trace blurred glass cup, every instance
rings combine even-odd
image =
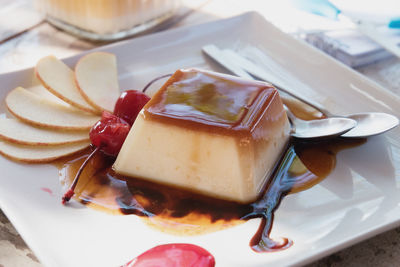
[[[55,26],[68,32],[87,39],[99,41],[110,41],[125,38],[148,30],[167,21],[176,13],[181,4],[181,0],[35,0],[35,5],[37,9],[45,14],[48,21]]]

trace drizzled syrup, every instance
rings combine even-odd
[[[305,190],[317,184],[321,181],[334,169],[336,162],[336,154],[341,150],[359,145],[365,142],[365,140],[351,140],[338,139],[334,140],[315,142],[293,142],[281,160],[279,165],[262,196],[259,200],[252,204],[252,212],[241,218],[244,219],[255,218],[257,217],[263,219],[257,232],[251,240],[250,245],[253,250],[257,252],[266,252],[286,249],[292,245],[292,241],[287,238],[282,238],[278,241],[270,238],[270,234],[271,230],[275,211],[279,206],[281,201],[285,195]]]
[[[115,214],[134,214],[142,217],[151,226],[161,231],[181,235],[190,235],[216,231],[242,223],[251,218],[258,217],[262,218],[262,222],[258,231],[249,243],[254,251],[272,251],[286,248],[292,244],[288,238],[277,242],[269,238],[273,220],[273,215],[285,195],[308,189],[321,181],[334,169],[336,161],[336,154],[341,150],[362,144],[366,140],[356,140],[334,139],[334,140],[315,142],[300,142],[292,140],[275,173],[266,188],[261,198],[254,203],[246,205],[207,197],[171,187],[153,183],[130,177],[119,176],[112,169],[113,159],[99,154],[94,157],[84,171],[77,186],[75,199],[90,207]],[[91,150],[87,150],[77,157],[71,158],[65,163],[60,171],[63,183],[67,186],[72,180],[75,174],[84,160],[89,154]]]

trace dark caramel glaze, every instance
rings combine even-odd
[[[266,110],[272,99],[278,95],[276,89],[265,83],[253,81],[245,81],[232,77],[204,71],[194,70],[178,70],[151,99],[144,109],[144,113],[147,119],[151,119],[198,130],[212,131],[230,135],[234,135],[243,132],[250,132],[256,125],[264,110]]]

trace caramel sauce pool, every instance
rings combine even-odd
[[[178,235],[193,235],[216,231],[243,223],[249,219],[257,217],[262,218],[262,222],[258,231],[249,243],[252,249],[258,252],[273,251],[288,248],[292,242],[288,239],[277,241],[268,238],[272,227],[274,212],[278,207],[283,197],[288,194],[303,191],[317,184],[329,175],[336,166],[336,154],[341,150],[354,147],[365,143],[366,139],[352,140],[339,138],[318,142],[310,142],[291,140],[286,151],[282,157],[279,164],[267,185],[261,197],[256,202],[245,205],[207,197],[190,192],[167,186],[160,185],[134,178],[117,175],[112,169],[113,159],[98,153],[89,163],[83,171],[75,191],[75,200],[95,209],[114,214],[134,214],[142,217],[148,225],[160,231]],[[80,154],[69,157],[56,163],[60,171],[61,182],[66,190],[74,178],[79,168],[92,150],[88,149]],[[288,106],[303,118],[307,119],[322,117],[314,112],[302,107],[299,103],[291,102]],[[283,102],[287,103],[285,97]]]

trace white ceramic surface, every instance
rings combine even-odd
[[[400,127],[383,135],[371,138],[362,146],[340,152],[335,170],[321,183],[306,191],[286,197],[276,213],[272,237],[287,236],[294,240],[294,245],[287,250],[275,253],[259,254],[253,252],[248,245],[250,239],[258,228],[259,220],[255,219],[236,227],[205,235],[190,237],[179,237],[162,233],[147,227],[137,216],[114,216],[95,211],[76,203],[68,207],[61,206],[60,201],[62,193],[56,168],[51,165],[23,165],[0,157],[0,206],[42,263],[47,266],[117,266],[125,263],[146,250],[159,244],[175,242],[187,242],[202,246],[214,255],[218,266],[266,266],[299,265],[312,261],[378,233],[400,225]],[[118,59],[120,84],[125,89],[140,88],[152,78],[185,67],[197,67],[219,69],[201,54],[201,47],[208,43],[214,43],[221,47],[234,48],[244,55],[252,58],[278,76],[291,90],[300,90],[304,95],[322,103],[334,113],[351,113],[359,111],[377,111],[388,112],[400,117],[400,99],[379,86],[307,45],[283,34],[255,13],[249,13],[234,18],[160,33],[100,48],[116,54]],[[32,69],[0,75],[0,98],[4,99],[6,92],[17,86],[30,86],[33,74]],[[80,55],[65,60],[73,66]],[[53,194],[43,191],[42,187],[51,189]],[[0,108],[5,111],[3,103]]]

